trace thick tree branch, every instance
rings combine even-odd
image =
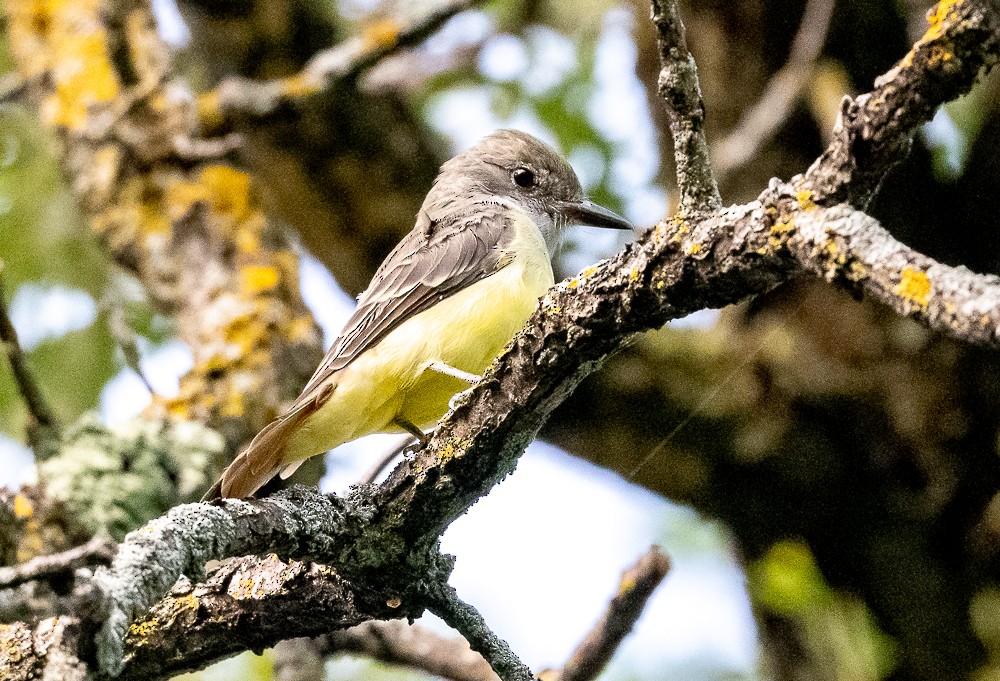
[[[680,210],[687,214],[718,209],[721,205],[721,199],[711,166],[710,153],[704,133],[705,111],[695,63],[686,45],[684,27],[679,14],[676,0],[652,0],[652,19],[657,30],[661,64],[658,86],[660,95],[666,104],[674,145],[678,189],[680,193]]]
[[[46,6],[17,1],[3,5],[9,22],[9,41],[19,73],[28,85],[27,95],[59,142],[58,154],[76,197],[101,243],[116,262],[139,277],[154,304],[176,316],[179,335],[192,349],[195,365],[182,381],[179,397],[154,403],[155,414],[197,420],[222,431],[233,448],[261,428],[296,394],[321,354],[319,333],[298,292],[297,259],[280,227],[264,215],[260,198],[247,173],[226,163],[230,143],[212,144],[195,134],[190,97],[181,86],[167,79],[170,51],[159,37],[149,4],[140,0],[129,0],[110,6],[105,2]],[[67,60],[78,67],[67,72],[64,65]]]
[[[301,71],[294,75],[268,82],[257,81],[240,77],[231,77],[220,84],[216,90],[202,97],[200,108],[201,117],[212,128],[233,116],[265,117],[273,113],[282,105],[300,98],[321,93],[340,81],[352,78],[398,49],[417,44],[436,31],[450,18],[476,4],[476,0],[439,0],[430,4],[424,13],[402,25],[389,18],[374,24],[362,34],[348,39],[313,56]]]
[[[873,90],[854,99],[844,98],[834,140],[803,176],[793,180],[798,187],[812,189],[814,202],[828,204],[846,201],[863,209],[877,191],[886,174],[907,155],[915,127],[929,120],[939,106],[968,92],[982,72],[996,64],[1000,50],[1000,10],[996,0],[942,0],[927,14],[930,26],[924,35],[891,70],[877,79]]]

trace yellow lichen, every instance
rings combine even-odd
[[[129,632],[129,636],[136,640],[131,641],[133,646],[140,646],[144,644],[147,638],[157,628],[157,620],[155,617],[139,622],[135,622],[130,625]]]
[[[305,315],[301,315],[293,318],[286,327],[286,336],[288,340],[294,343],[299,343],[312,342],[316,337],[316,329],[312,317]]]
[[[363,41],[367,49],[376,48],[389,48],[394,46],[399,38],[400,28],[399,24],[395,21],[391,19],[383,19],[372,24],[366,28],[363,34]]]
[[[798,204],[801,209],[805,211],[810,211],[814,210],[818,207],[812,199],[813,194],[812,190],[804,189],[797,192],[795,196]]]
[[[696,254],[700,252],[702,248],[700,244],[696,243],[691,243],[686,246],[685,251],[688,255],[692,255]]]
[[[931,293],[931,282],[926,272],[908,267],[901,270],[901,279],[894,289],[895,293],[905,300],[923,308],[927,307]]]
[[[29,518],[33,515],[34,511],[33,505],[29,499],[20,493],[14,496],[13,505],[13,511],[16,518],[21,519]]]
[[[899,63],[896,68],[906,67],[912,64],[917,51],[933,41],[941,41],[941,43],[933,46],[929,61],[932,66],[948,61],[954,56],[950,41],[942,40],[955,17],[955,11],[963,0],[942,0],[928,12],[927,19],[929,26],[926,32],[914,45]]]
[[[304,97],[316,93],[321,89],[320,84],[316,78],[309,78],[302,74],[297,74],[283,79],[282,84],[282,90],[285,95],[291,98],[295,98]]]
[[[247,173],[225,165],[215,164],[205,167],[200,174],[200,179],[207,189],[212,206],[217,212],[230,214],[237,221],[242,221],[248,218],[252,210],[250,196],[250,178]]]
[[[639,270],[638,266],[634,266],[630,269],[629,276],[629,281],[633,282],[637,281],[639,277]]]
[[[580,282],[578,278],[573,278],[566,284],[566,288],[571,289],[575,289],[579,286]]]
[[[921,42],[931,41],[943,35],[949,23],[949,19],[953,14],[956,8],[961,4],[962,0],[941,0],[935,7],[928,11],[927,18],[929,24],[929,28],[921,38]]]
[[[631,575],[624,575],[619,585],[617,592],[617,596],[622,596],[632,591],[636,586],[636,581]]]
[[[244,293],[252,295],[264,291],[270,290],[277,286],[279,279],[278,271],[275,267],[263,265],[250,265],[242,268],[240,272],[241,288]]]
[[[237,245],[240,251],[247,254],[256,253],[261,249],[261,243],[260,236],[254,231],[245,229],[238,232],[236,239]]]
[[[592,265],[587,267],[578,274],[581,279],[586,279],[594,275],[598,271],[598,267],[596,265]]]
[[[206,129],[211,129],[221,125],[224,121],[220,104],[220,98],[217,91],[213,90],[198,97],[196,104],[197,117]]]
[[[784,247],[790,237],[794,234],[795,230],[794,222],[791,217],[777,221],[770,229],[770,235],[768,239],[768,245],[772,251],[777,251]]]
[[[67,33],[58,37],[53,36],[52,40],[58,60],[54,62],[52,73],[55,80],[55,92],[42,103],[43,122],[50,125],[64,126],[74,130],[86,129],[89,106],[112,101],[118,94],[118,81],[112,69],[108,52],[107,37],[103,30],[73,35],[69,27],[63,26]]]

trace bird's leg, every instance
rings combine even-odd
[[[423,431],[411,422],[398,416],[393,419],[393,423],[416,437],[421,447],[425,446],[430,440],[430,435]]]
[[[450,376],[466,382],[472,385],[480,381],[482,376],[463,371],[442,362],[435,361],[428,365],[428,369],[435,371],[444,375]],[[449,401],[449,409],[454,409],[459,400],[470,393],[472,388],[470,388],[454,395]]]
[[[429,364],[427,368],[436,372],[462,380],[470,384],[474,384],[481,380],[481,376],[460,370],[442,362],[435,361]]]

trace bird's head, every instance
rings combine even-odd
[[[578,178],[572,167],[556,150],[529,134],[514,130],[499,130],[445,163],[425,203],[425,210],[441,213],[487,201],[500,201],[517,207],[531,215],[541,231],[551,253],[555,249],[562,231],[569,223],[574,223],[617,229],[633,229],[629,222],[615,213],[585,198]]]

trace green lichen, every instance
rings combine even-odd
[[[160,515],[178,504],[196,500],[209,483],[224,450],[224,441],[218,433],[194,422],[135,420],[111,427],[104,425],[95,414],[85,414],[65,433],[59,454],[39,465],[39,474],[51,496],[64,502],[91,533],[105,532],[120,540],[127,532]]]

